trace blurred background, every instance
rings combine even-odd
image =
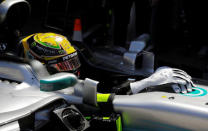
[[[121,1],[117,0],[112,1],[108,0],[75,0],[77,1],[69,0],[27,0],[31,6],[31,14],[28,19],[20,18],[26,22],[20,30],[22,37],[39,32],[53,32],[60,33],[66,36],[71,40],[74,32],[74,23],[75,19],[80,19],[81,25],[82,40],[90,47],[104,47],[113,46],[120,51],[128,49],[132,40],[136,40],[140,35],[148,35],[148,41],[145,45],[144,51],[145,50],[155,53],[155,68],[162,66],[167,66],[179,68],[184,70],[194,77],[208,79],[208,62],[207,58],[208,54],[207,36],[206,32],[208,28],[206,5],[204,0],[199,0],[197,1],[191,0],[125,0]],[[14,19],[18,20],[19,18]]]

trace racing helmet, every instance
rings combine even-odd
[[[75,49],[67,39],[67,38],[62,35],[54,33],[37,33],[29,36],[25,38],[21,41],[24,51],[24,57],[27,59],[36,59],[45,64],[49,72],[49,73],[64,72],[70,72],[75,74],[79,77],[79,68],[81,65],[78,56],[77,52]],[[56,72],[53,72],[55,68]]]

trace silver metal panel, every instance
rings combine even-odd
[[[129,49],[129,52],[133,52],[138,53],[142,51],[142,49],[143,51],[146,45],[145,41],[141,41],[137,40],[139,41],[131,41]]]
[[[14,121],[16,122],[12,122],[3,126],[0,126],[0,131],[20,131],[20,129],[18,121]]]
[[[27,86],[23,85],[26,83],[19,84],[24,86],[25,86],[24,88],[20,89],[17,88],[19,87],[12,86],[8,84],[6,84],[0,83],[0,91],[1,89],[0,96],[0,101],[1,99],[0,106],[0,125],[16,120],[30,114],[31,113],[36,110],[55,100],[63,98],[61,96],[57,95],[54,93],[48,93],[42,92],[36,87]]]
[[[151,75],[154,71],[154,66],[155,58],[153,53],[144,51],[143,54],[142,69],[140,69],[146,72],[149,72]]]
[[[138,53],[144,50],[144,49],[147,45],[150,39],[150,35],[145,33],[141,35],[135,39],[136,40],[131,41],[129,49],[129,52],[137,52]]]
[[[27,107],[27,106],[35,103],[43,99],[51,96],[53,94],[43,92],[42,93],[38,87],[33,87],[25,83],[21,83],[21,84],[17,86],[13,86],[9,84],[0,84],[0,91],[1,89],[0,96],[0,101],[1,99],[0,106],[0,114],[3,113],[18,110]]]
[[[131,52],[127,52],[125,53],[124,53],[123,57],[125,62],[133,66],[134,68],[136,60],[137,56],[137,53]]]
[[[55,92],[43,92],[37,87],[22,85],[26,83],[19,84],[19,88],[21,85],[26,87],[25,88],[19,89],[17,91],[17,87],[6,84],[0,83],[0,91],[1,89],[0,96],[0,101],[1,99],[0,106],[0,126],[6,123],[8,123],[12,121],[17,120],[28,115],[42,107],[57,100],[62,99],[66,100],[69,103],[78,104],[82,104],[82,98],[72,95],[73,93],[73,88],[65,89]]]
[[[36,75],[32,68],[29,65],[25,64],[20,64],[12,62],[2,61],[0,61],[0,69],[3,69],[1,70],[6,69],[7,69],[7,71],[3,71],[3,72],[0,70],[0,78],[4,78],[13,80],[21,82],[21,81],[25,81],[24,82],[29,84],[30,85],[38,86],[39,87],[40,85],[39,80],[38,80]],[[17,73],[19,74],[14,74]]]
[[[21,72],[17,69],[6,67],[0,67],[0,76],[2,76],[4,78],[8,78],[18,81],[23,81],[24,79],[24,77]]]
[[[84,81],[83,97],[84,102],[88,104],[90,104],[96,106],[97,102],[97,93],[96,95],[97,91],[97,85],[99,82],[88,78],[87,77]]]
[[[121,112],[125,129],[129,129],[158,130],[208,130],[208,105],[206,104],[208,101],[208,95],[197,97],[184,96],[180,94],[173,93],[159,92],[149,92],[147,93],[140,93],[135,95],[127,96],[116,96],[113,102],[115,111]],[[206,90],[208,89],[208,87],[201,85],[197,85],[197,87],[200,87]]]
[[[97,53],[99,52],[94,53],[95,61],[97,65],[101,65],[100,64],[104,66],[104,68],[106,67],[117,72],[120,71],[127,74],[136,75],[141,76],[139,75],[148,76],[153,73],[152,72],[153,68],[149,69],[149,67],[152,67],[152,65],[148,65],[147,67],[143,67],[144,62],[142,65],[142,69],[135,69],[135,67],[131,65],[126,64],[122,55],[117,55],[109,53],[99,51],[101,52]],[[146,66],[149,62],[151,64],[154,59],[154,58],[153,54],[148,54],[147,58],[149,59],[147,60],[145,60]],[[146,59],[146,56],[145,57]]]
[[[5,68],[9,69],[5,72],[5,71],[0,72],[0,78],[2,78],[10,80],[15,80],[20,82],[20,84],[13,84],[9,81],[5,82],[5,81],[0,82],[0,126],[5,124],[19,119],[30,114],[40,108],[52,102],[60,99],[64,99],[65,100],[69,103],[82,103],[82,98],[72,95],[74,93],[74,89],[72,88],[67,88],[59,91],[53,92],[44,92],[40,91],[40,84],[35,73],[31,67],[29,65],[25,64],[20,64],[11,62],[1,61],[0,62],[0,68]],[[17,74],[12,75],[13,71],[14,70],[19,71],[17,76]]]

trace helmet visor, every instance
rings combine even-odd
[[[80,62],[78,58],[78,56],[75,56],[70,59],[62,62],[60,62],[55,64],[51,64],[51,66],[55,67],[57,70],[61,72],[62,71],[70,71],[74,72],[75,71],[81,66]]]

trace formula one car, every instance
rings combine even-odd
[[[94,129],[100,126],[100,122],[107,127],[111,127],[115,124],[114,129],[131,131],[129,130],[204,130],[208,129],[207,123],[208,119],[207,104],[207,92],[208,90],[207,83],[199,80],[195,81],[196,86],[191,93],[183,94],[177,94],[172,92],[155,90],[148,90],[145,92],[133,95],[122,95],[102,94],[97,93],[97,82],[91,79],[79,80],[72,74],[68,73],[61,73],[50,75],[41,63],[37,61],[24,61],[24,60],[11,55],[1,55],[0,62],[0,103],[1,107],[0,112],[0,130],[82,130],[87,130]]]
[[[97,81],[89,79],[81,80],[77,79],[73,74],[67,73],[61,73],[50,75],[40,62],[36,61],[26,61],[9,54],[5,55],[1,53],[0,58],[0,103],[1,107],[0,112],[0,130],[55,130],[93,130],[97,129],[104,130],[139,130],[207,130],[207,122],[208,118],[207,105],[207,83],[200,80],[195,81],[196,86],[191,93],[183,94],[171,92],[166,88],[151,88],[141,93],[132,95],[101,94],[97,92]],[[127,52],[123,56],[114,53],[110,53],[110,51],[93,53],[93,57],[87,57],[85,54],[85,48],[77,43],[78,50],[84,60],[86,67],[92,67],[98,70],[102,77],[97,80],[104,82],[109,81],[128,80],[138,76],[146,77],[153,71],[152,64],[143,65],[140,69],[134,68],[136,60],[141,60],[142,65],[146,59],[137,59],[141,54],[137,52]],[[0,11],[5,13],[0,16],[0,24],[4,26],[5,20],[14,20],[7,17],[1,17],[8,15],[10,11],[7,4],[14,0],[2,1]],[[150,59],[148,63],[152,63],[153,58],[151,54],[147,53]],[[27,1],[21,0],[15,1],[27,5]],[[118,61],[110,61],[109,57],[116,57]],[[5,42],[3,40],[0,47],[4,49]],[[124,56],[127,63],[122,64]],[[10,27],[18,28],[17,24]],[[104,83],[103,87],[110,85]],[[142,67],[150,67],[145,70]],[[107,79],[102,79],[108,76],[111,74]],[[23,9],[30,9],[27,6]],[[108,73],[102,76],[107,70]],[[7,35],[6,37],[9,41],[10,40]],[[9,42],[5,44],[11,45]],[[119,63],[120,66],[115,66]],[[5,33],[0,32],[5,35]],[[11,43],[16,43],[12,41]]]

